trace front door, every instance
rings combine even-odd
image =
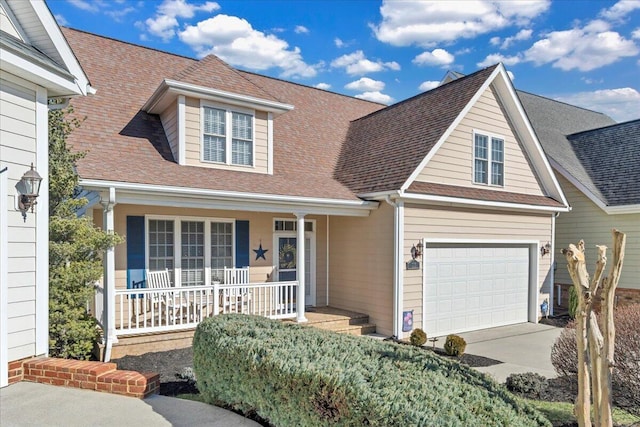
[[[278,281],[293,281],[297,280],[297,237],[292,234],[283,235],[279,233],[276,237],[277,258]],[[315,306],[315,276],[313,273],[315,269],[314,261],[312,255],[315,251],[311,244],[315,243],[311,236],[306,236],[305,241],[305,305]]]

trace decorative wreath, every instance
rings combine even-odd
[[[296,269],[296,247],[291,244],[285,244],[280,248],[279,253],[279,259],[280,269]]]

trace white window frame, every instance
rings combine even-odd
[[[473,132],[471,148],[472,150],[472,183],[476,185],[481,185],[498,188],[505,188],[506,184],[506,140],[504,136],[484,131],[474,130]],[[476,158],[475,147],[476,135],[484,136],[488,138],[487,151],[487,182],[476,182]],[[501,140],[503,144],[502,177],[502,184],[492,184],[492,165],[493,161],[492,154],[492,147],[494,138],[495,139]]]
[[[255,110],[233,107],[201,100],[200,105],[200,159],[202,163],[221,164],[237,167],[251,168],[255,168],[256,156],[256,127]],[[225,162],[218,162],[204,159],[204,132],[205,108],[211,108],[225,111]],[[232,141],[233,137],[232,126],[232,113],[237,113],[250,115],[252,119],[252,163],[248,165],[232,163]]]
[[[182,280],[181,231],[181,221],[199,222],[198,221],[204,222],[204,285],[211,285],[211,222],[217,222],[232,223],[232,262],[234,267],[236,262],[236,229],[235,224],[236,220],[232,218],[204,217],[196,216],[147,215],[145,215],[145,267],[148,271],[149,265],[149,220],[156,220],[173,221],[174,225],[174,286],[178,287],[182,286],[181,278]]]

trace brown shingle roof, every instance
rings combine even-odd
[[[524,204],[537,206],[562,207],[563,204],[549,197],[492,190],[457,186],[443,184],[422,182],[414,181],[407,190],[407,193],[412,193],[433,195],[498,202]]]
[[[399,190],[411,174],[450,126],[491,74],[497,66],[492,66],[454,81],[362,118],[352,123],[340,159],[336,173],[337,179],[358,194]]]
[[[237,94],[247,95],[262,99],[273,101],[280,101],[260,87],[248,80],[239,72],[214,55],[209,55],[196,62],[172,76],[171,79],[182,82],[225,91]]]
[[[346,136],[350,121],[384,107],[377,104],[255,74],[238,72],[247,82],[248,87],[257,87],[281,101],[295,106],[294,110],[274,118],[274,175],[268,175],[179,165],[174,161],[163,129],[158,116],[145,113],[140,110],[162,81],[197,63],[195,60],[75,30],[63,28],[64,34],[97,91],[96,95],[74,99],[72,103],[77,115],[87,117],[86,121],[70,135],[69,142],[76,150],[88,150],[87,156],[79,161],[78,170],[82,179],[90,179],[231,191],[353,200],[358,199],[352,191],[333,177],[339,151]]]

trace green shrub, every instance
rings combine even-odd
[[[452,334],[447,336],[444,346],[444,349],[447,355],[452,356],[456,356],[460,357],[464,354],[466,347],[466,341],[461,337],[457,335]]]
[[[418,328],[418,329],[413,330],[410,336],[410,343],[414,346],[418,346],[418,347],[422,346],[426,343],[427,339],[427,335],[422,329]]]
[[[244,413],[255,413],[273,425],[281,427],[331,425],[341,426],[368,425],[380,426],[439,425],[457,426],[478,425],[527,426],[550,425],[544,417],[488,377],[472,369],[419,348],[329,332],[254,316],[230,314],[211,317],[200,323],[193,338],[194,370],[198,380],[198,387],[205,402],[226,405]]]
[[[577,313],[578,303],[578,297],[576,292],[575,285],[571,285],[569,289],[568,313],[571,319],[575,319]]]
[[[506,386],[509,391],[527,394],[533,394],[539,396],[546,387],[547,381],[545,377],[539,374],[531,372],[526,372],[528,373],[514,374],[509,375],[506,380]]]

